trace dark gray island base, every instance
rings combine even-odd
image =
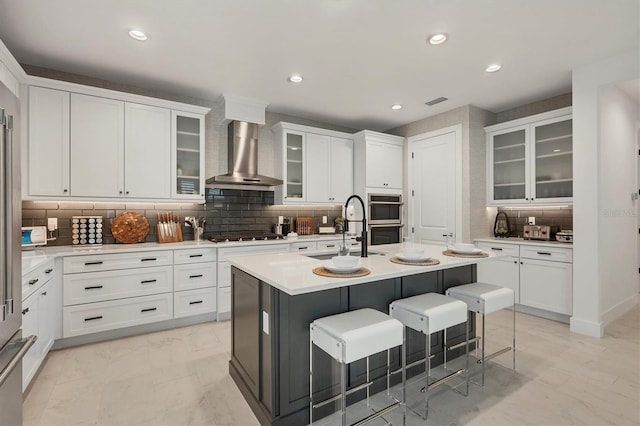
[[[290,295],[232,266],[232,342],[229,372],[262,425],[304,425],[309,423],[309,324],[317,318],[367,307],[387,313],[390,301],[430,292],[444,293],[449,287],[470,283],[476,281],[476,264],[463,266],[297,295]],[[339,386],[332,382],[332,359],[323,351],[314,346],[314,392],[316,400],[322,400],[339,393]],[[373,394],[386,388],[386,353],[371,357],[370,362]],[[425,336],[408,328],[407,333],[407,364],[424,357]],[[365,359],[350,364],[348,372],[348,389],[365,382],[366,368]],[[443,363],[443,332],[432,336],[432,366]],[[464,341],[465,325],[460,325],[447,330],[447,347]],[[338,409],[339,401],[314,411],[314,418],[320,418]],[[391,351],[392,370],[400,367],[400,349],[396,348]],[[408,371],[408,377],[424,372],[424,364],[419,364]],[[349,396],[349,403],[366,397],[363,389]],[[464,354],[464,346],[449,352],[448,359]],[[401,382],[400,373],[392,376],[392,385]],[[475,318],[473,318],[469,336],[475,336]]]

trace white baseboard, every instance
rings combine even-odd
[[[577,318],[575,316],[570,318],[570,331],[572,332],[586,335],[599,338],[602,338],[604,334],[604,326],[602,322],[595,322],[583,319]]]
[[[623,315],[638,304],[640,300],[640,294],[635,294],[630,297],[614,306],[602,314],[601,319],[605,327],[609,324]]]

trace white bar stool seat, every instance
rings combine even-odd
[[[437,293],[428,293],[397,300],[390,304],[390,315],[402,322],[405,326],[422,333],[426,335],[425,361],[425,411],[424,420],[428,415],[428,401],[429,389],[444,383],[468,370],[468,344],[466,352],[467,368],[458,370],[433,383],[429,383],[430,375],[430,364],[431,334],[440,331],[444,331],[446,341],[446,329],[462,323],[466,324],[466,341],[468,341],[468,322],[467,305],[462,301]],[[402,401],[406,403],[406,344],[402,351],[403,392]],[[467,379],[465,396],[468,395],[468,377]],[[445,363],[446,367],[446,347],[445,349]],[[417,361],[414,365],[422,361]]]
[[[315,404],[313,398],[313,344],[317,346],[341,364],[341,376],[342,424],[346,426],[346,394],[366,387],[368,400],[370,383],[369,376],[369,356],[403,344],[403,327],[402,323],[386,314],[371,308],[364,308],[314,320],[310,325],[310,424],[313,420],[313,409],[338,399],[334,398]],[[367,376],[366,383],[347,392],[346,387],[346,365],[367,357]],[[367,417],[367,421],[380,416],[398,407],[399,403],[397,402]]]
[[[485,362],[490,359],[509,351],[513,350],[513,369],[515,372],[515,295],[513,290],[495,285],[484,283],[473,283],[462,285],[449,288],[445,293],[449,296],[465,302],[469,311],[482,314],[482,358],[478,361],[482,366],[482,374],[481,385],[484,386],[485,372]],[[492,313],[505,308],[513,308],[513,346],[504,348],[489,355],[485,355],[485,315]]]

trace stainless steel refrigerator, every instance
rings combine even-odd
[[[0,293],[0,425],[22,425],[22,358],[35,341],[35,335],[23,339],[20,327],[22,322],[21,283],[21,247],[19,243],[21,220],[20,167],[20,155],[18,139],[14,134],[17,123],[18,101],[4,85],[0,82]]]

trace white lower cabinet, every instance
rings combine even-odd
[[[568,263],[552,261],[544,261],[525,258],[521,258],[520,271],[520,304],[544,310],[568,315],[572,315],[572,264]]]
[[[174,301],[174,317],[179,318],[202,314],[211,314],[217,312],[217,278],[216,274],[217,268],[216,262],[217,258],[217,252],[215,248],[199,248],[195,249],[174,250]]]
[[[165,320],[173,319],[173,295],[168,293],[92,303],[65,307],[63,318],[63,331],[64,337],[71,337],[86,334],[99,332]]]
[[[503,286],[514,290],[517,304],[557,314],[572,315],[572,248],[542,243],[538,245],[501,242],[484,242],[477,242],[477,247],[485,251],[504,254],[505,256],[477,263],[477,281]]]
[[[28,282],[38,281],[29,287],[29,296],[22,300],[22,333],[24,338],[35,334],[37,338],[35,343],[23,358],[22,366],[23,378],[23,391],[27,388],[53,344],[55,339],[60,337],[61,310],[60,295],[61,289],[59,271],[54,270],[53,261],[43,265],[24,278]]]
[[[216,287],[209,287],[192,290],[179,291],[174,293],[174,317],[179,318],[194,315],[210,313],[216,311]]]

